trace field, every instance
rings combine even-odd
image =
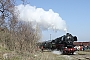
[[[0,60],[90,60],[90,52],[82,51],[76,51],[74,55],[61,55],[59,51],[53,51],[53,52],[51,51],[47,51],[47,50],[43,52],[39,51],[38,51],[35,53],[30,54],[28,53],[22,55],[21,53],[21,55],[14,52],[15,51],[10,51],[3,48],[0,48]],[[7,54],[7,56],[4,55]]]

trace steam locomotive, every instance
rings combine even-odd
[[[76,47],[75,49],[74,46],[73,42],[76,41],[77,41],[77,37],[76,36],[72,36],[70,33],[66,33],[66,35],[64,35],[53,40],[49,41],[42,42],[41,47],[39,48],[43,49],[49,49],[53,50],[56,49],[60,51],[61,51],[62,54],[72,54],[76,51]],[[44,48],[42,48],[42,47],[43,47]]]

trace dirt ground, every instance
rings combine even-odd
[[[74,55],[62,55],[58,53],[59,54],[55,54],[49,51],[45,51],[40,53],[35,55],[35,60],[90,60],[90,52],[80,51],[76,51]]]

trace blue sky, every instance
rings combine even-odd
[[[69,31],[72,35],[76,35],[78,37],[78,41],[90,41],[90,26],[89,28],[90,24],[90,0],[27,0],[28,3],[32,6],[36,6],[38,8],[42,8],[47,11],[50,9],[51,9],[55,12],[59,14],[62,19],[65,20],[65,21],[67,25],[68,33]],[[43,36],[42,40],[49,40],[50,38],[50,33],[51,35],[51,39],[55,39],[55,38],[60,36],[64,34],[66,34],[62,31],[57,31],[57,32],[56,34],[53,30],[49,30],[47,31],[42,31]],[[20,0],[18,1],[19,0],[16,1],[17,5],[18,5],[22,3]]]

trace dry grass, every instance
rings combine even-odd
[[[34,60],[65,60],[65,58],[60,55],[53,54],[52,52],[44,52],[40,53],[41,52],[35,54],[37,55],[34,56]]]
[[[7,50],[4,48],[0,48],[0,60],[68,60],[68,58],[66,58],[62,55],[53,54],[52,52],[48,51],[42,52],[38,51],[34,53],[29,53],[25,52],[24,54],[18,54],[15,52],[8,50]],[[10,54],[8,58],[6,59],[4,59],[3,55],[7,53],[9,53]],[[14,55],[13,56],[13,54],[14,54]]]
[[[2,47],[0,47],[0,60],[20,60],[20,57],[13,51],[8,50]]]

